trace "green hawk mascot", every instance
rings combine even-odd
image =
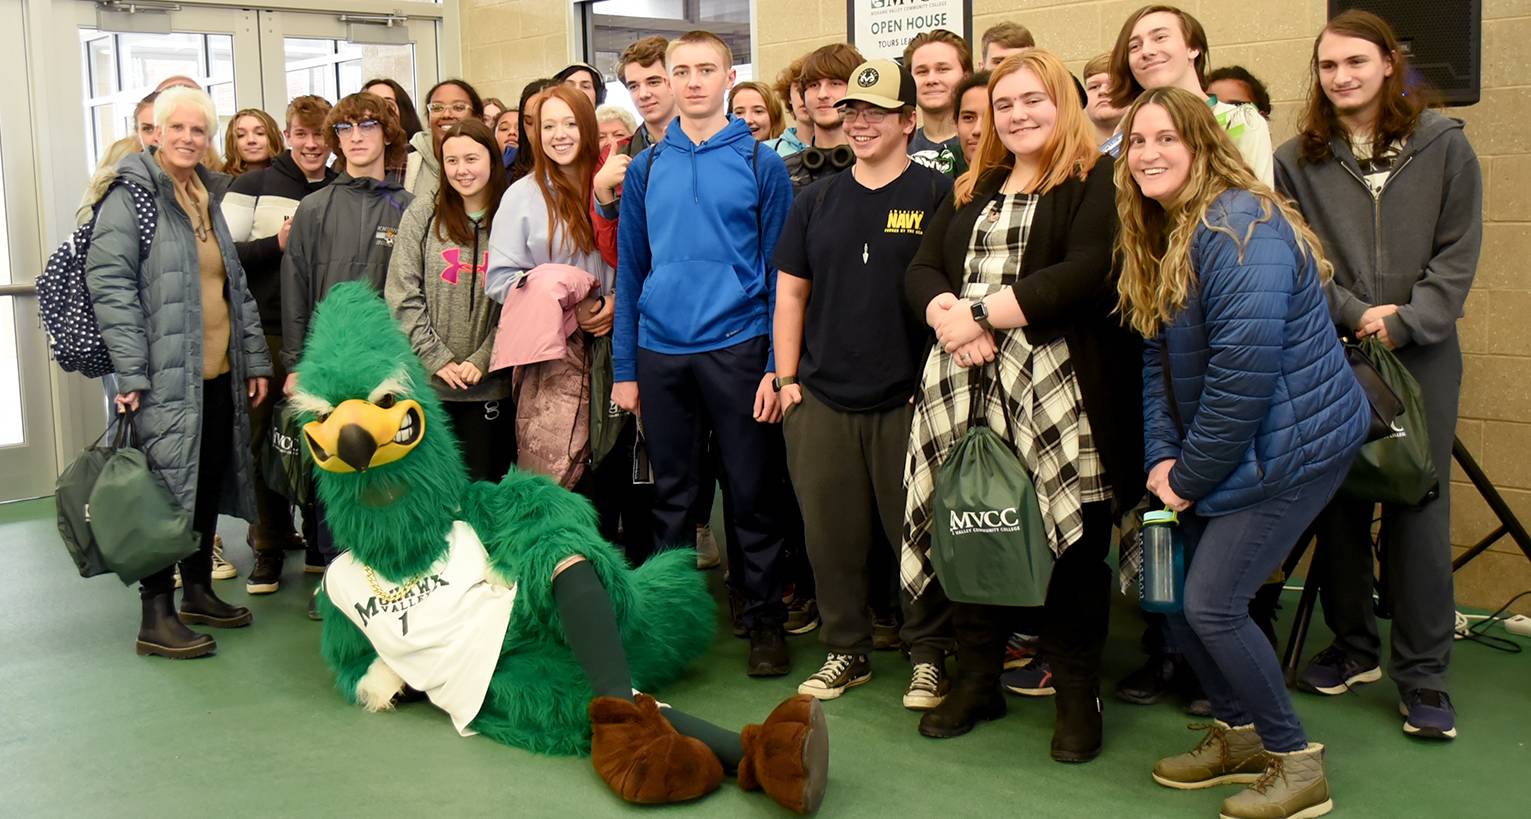
[[[342,696],[371,712],[388,711],[408,691],[421,692],[450,716],[456,729],[537,753],[572,755],[589,753],[600,777],[623,799],[648,804],[696,799],[717,788],[726,773],[800,814],[817,810],[827,783],[828,732],[818,701],[800,695],[780,704],[765,721],[735,733],[659,704],[648,694],[673,680],[708,647],[715,629],[715,606],[688,550],[662,551],[635,569],[599,535],[592,505],[546,478],[511,469],[499,483],[470,481],[449,422],[424,370],[382,299],[365,283],[338,284],[318,307],[288,406],[300,415],[326,523],[343,552],[327,569],[318,604],[323,618],[322,650]]]

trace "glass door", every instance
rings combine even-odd
[[[35,137],[26,80],[37,62],[29,60],[24,35],[24,11],[21,0],[0,0],[0,75],[9,79],[0,85],[0,223],[0,502],[51,494],[57,472],[54,445],[53,404],[49,381],[50,366],[37,319],[37,302],[32,281],[42,266],[36,209],[25,204],[35,200]]]
[[[395,79],[409,94],[419,110],[423,108],[422,94],[438,80],[438,22],[383,14],[368,15],[279,11],[260,11],[262,59],[265,65],[282,66],[281,72],[267,71],[263,78],[265,99],[285,101],[302,94],[316,94],[332,101],[361,90],[364,82],[377,78]]]

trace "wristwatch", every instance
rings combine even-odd
[[[971,307],[971,311],[973,319],[978,325],[986,330],[992,330],[992,324],[990,323],[988,310],[983,299],[977,299],[972,302]]]
[[[784,387],[796,384],[798,380],[796,376],[782,376],[776,377],[773,381],[773,388],[776,392],[780,392]]]

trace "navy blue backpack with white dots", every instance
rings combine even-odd
[[[94,378],[113,372],[114,368],[99,328],[87,284],[85,267],[96,219],[101,208],[98,201],[89,222],[79,227],[49,256],[45,268],[36,281],[41,321],[49,340],[50,352],[61,369]],[[157,208],[152,194],[140,185],[120,179],[111,187],[124,186],[130,191],[140,238],[140,260],[146,259],[149,254],[157,220]]]

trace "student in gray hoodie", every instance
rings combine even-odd
[[[1375,336],[1389,346],[1420,383],[1432,455],[1440,480],[1438,496],[1412,508],[1384,505],[1387,577],[1393,608],[1389,672],[1399,688],[1407,735],[1446,740],[1456,735],[1454,710],[1445,687],[1454,629],[1448,481],[1463,368],[1456,324],[1476,271],[1482,238],[1481,169],[1460,122],[1424,108],[1417,89],[1407,87],[1408,65],[1388,24],[1369,12],[1349,11],[1332,19],[1315,42],[1313,69],[1316,84],[1298,136],[1277,150],[1275,173],[1278,187],[1294,200],[1320,239],[1335,271],[1329,294],[1332,316],[1341,331],[1359,337]],[[1298,685],[1311,692],[1333,695],[1381,678],[1379,639],[1372,608],[1371,502],[1337,498],[1320,518],[1316,571],[1326,579],[1320,591],[1325,616],[1336,642],[1313,658]]]
[[[514,428],[510,406],[510,383],[503,373],[488,373],[501,306],[484,292],[491,224],[508,182],[492,132],[477,119],[465,119],[445,131],[438,194],[434,199],[417,198],[401,219],[384,295],[431,379],[457,434],[472,479],[498,481],[506,472],[514,456]]]

